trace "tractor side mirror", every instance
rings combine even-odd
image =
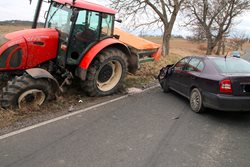
[[[79,12],[75,7],[72,12],[72,17],[71,15],[70,21],[75,22],[77,18]]]
[[[122,20],[118,19],[114,20],[119,23],[122,23]]]
[[[44,15],[44,19],[48,18],[47,17],[48,11],[45,11]]]

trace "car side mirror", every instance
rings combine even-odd
[[[168,75],[170,75],[174,72],[175,68],[173,65],[171,68],[170,66],[170,69],[168,71]]]

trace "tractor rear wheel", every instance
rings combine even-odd
[[[43,104],[49,97],[51,97],[52,92],[53,92],[50,84],[48,80],[44,79],[35,79],[28,75],[29,74],[24,74],[24,75],[17,77],[16,77],[11,81],[8,82],[6,87],[3,88],[1,103],[2,107],[5,108],[13,107],[14,108],[22,108],[39,106]]]
[[[84,91],[90,96],[103,96],[112,94],[118,91],[122,86],[125,77],[127,72],[127,60],[125,54],[121,51],[115,48],[110,48],[102,51],[98,54],[90,66],[87,74],[87,78],[83,85],[84,85]]]

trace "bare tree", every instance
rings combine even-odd
[[[196,26],[192,27],[193,37],[194,35],[193,39],[194,38],[196,42],[202,42],[203,41],[204,42],[206,38],[205,32],[203,28],[204,27],[197,25],[199,26]]]
[[[248,0],[190,0],[185,2],[185,12],[187,19],[188,17],[188,22],[187,24],[194,27],[199,26],[203,28],[207,41],[207,49],[206,54],[208,55],[212,54],[213,49],[214,49],[219,42],[220,41],[222,41],[224,35],[229,32],[230,29],[233,23],[234,19],[245,11],[250,8],[250,1]]]
[[[237,32],[233,34],[233,38],[232,40],[234,48],[234,50],[242,50],[243,48],[244,42],[245,44],[248,40],[248,35],[247,37],[246,32]]]
[[[173,27],[178,13],[184,0],[110,0],[111,4],[112,7],[118,10],[121,15],[125,20],[129,20],[131,26],[132,25],[135,29],[142,28],[143,30],[147,30],[151,28],[156,29],[159,27],[161,27],[163,31],[163,41],[162,54],[164,55],[168,55],[169,53],[169,44]]]

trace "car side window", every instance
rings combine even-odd
[[[204,63],[200,60],[202,59],[196,58],[192,58],[189,62],[187,66],[185,67],[185,71],[196,72],[201,72],[203,70],[204,66]]]
[[[199,70],[198,71],[197,67],[200,62],[200,59],[194,58],[192,58],[189,62],[187,66],[185,67],[185,71],[198,72]]]
[[[200,72],[203,71],[203,70],[205,66],[203,61],[200,61],[199,66],[198,64],[197,68]]]
[[[181,60],[175,65],[175,70],[183,70],[189,59],[190,58],[185,58]]]

